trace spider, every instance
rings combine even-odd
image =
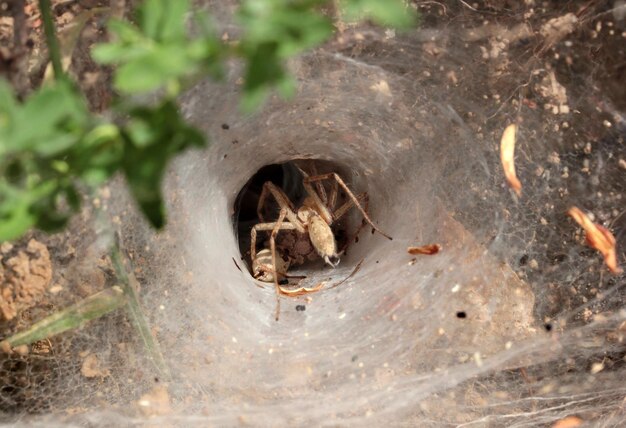
[[[298,168],[303,177],[303,186],[307,195],[300,207],[296,209],[283,190],[270,181],[264,183],[257,207],[257,213],[261,222],[252,227],[251,234],[251,259],[253,263],[253,273],[256,278],[266,282],[274,282],[277,294],[277,308],[276,319],[278,319],[280,290],[278,284],[279,278],[288,276],[279,269],[287,269],[292,263],[301,264],[304,259],[316,254],[332,267],[336,267],[340,260],[340,254],[337,250],[337,243],[331,225],[343,216],[354,206],[361,212],[365,221],[371,225],[373,229],[388,239],[392,239],[375,225],[361,205],[361,201],[366,200],[368,194],[364,193],[355,196],[337,173],[318,174],[312,166],[313,176]],[[276,237],[279,231],[295,231],[297,236],[283,256],[288,259],[277,260]],[[268,256],[267,250],[262,250],[265,263],[261,263],[257,259],[256,243],[258,231],[271,231],[270,240],[270,248],[271,260]],[[276,222],[265,222],[262,209],[269,194],[274,197],[280,209],[280,213]],[[349,199],[336,209],[338,187],[341,187]],[[332,180],[330,191],[328,195],[322,183],[325,180]],[[310,253],[306,247],[309,242],[315,251]]]

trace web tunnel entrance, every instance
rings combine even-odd
[[[275,197],[268,191],[259,211],[259,202],[265,183],[272,182],[287,198],[287,208],[297,214],[307,198],[311,198],[303,184],[304,176],[313,177],[336,172],[345,184],[352,196],[358,196],[359,206],[354,205],[350,197],[337,181],[330,178],[313,183],[312,187],[332,217],[330,227],[338,256],[335,266],[341,259],[343,265],[356,263],[354,258],[348,258],[354,245],[358,244],[360,235],[367,232],[372,227],[365,227],[365,219],[359,208],[367,212],[370,205],[370,197],[365,189],[352,187],[352,179],[355,174],[348,167],[329,161],[309,159],[298,159],[281,164],[267,165],[258,170],[246,183],[237,196],[235,202],[233,222],[237,236],[242,260],[252,272],[253,261],[250,256],[251,250],[251,231],[254,225],[274,223],[279,217],[280,207]],[[293,230],[282,229],[276,236],[277,257],[282,259],[281,265],[290,271],[288,275],[302,281],[313,272],[327,271],[330,275],[332,267],[324,263],[319,252],[313,244],[307,232],[303,234]],[[265,255],[270,246],[269,241],[272,229],[258,231],[256,241],[255,252],[266,250]],[[286,285],[293,282],[281,277]]]

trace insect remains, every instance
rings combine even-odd
[[[301,204],[297,208],[282,188],[269,180],[264,183],[258,200],[257,211],[259,222],[251,228],[250,255],[252,263],[252,274],[257,280],[274,284],[276,290],[277,302],[276,318],[278,320],[280,295],[287,295],[279,285],[281,279],[288,278],[287,271],[290,267],[301,265],[307,261],[320,258],[331,267],[336,267],[345,248],[339,250],[333,225],[354,207],[363,215],[363,224],[368,223],[374,230],[390,240],[393,239],[377,227],[367,213],[368,197],[365,192],[355,195],[336,172],[318,174],[315,166],[312,162],[309,168],[311,175],[302,168],[295,166],[301,175],[302,185],[306,194]],[[264,213],[265,205],[270,197],[274,199],[280,211],[277,219],[270,222],[266,221]],[[258,232],[269,232],[269,248],[264,248],[257,252]],[[345,195],[345,202],[338,205],[340,189]],[[319,287],[314,287],[307,292],[317,291]]]
[[[286,278],[286,271],[290,264],[281,257],[277,257],[276,262],[272,262],[272,255],[270,249],[261,249],[252,260],[252,271],[254,278],[260,281],[270,283],[274,281],[274,275],[278,276],[277,281],[280,282],[282,278]]]

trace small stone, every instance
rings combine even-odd
[[[63,289],[63,287],[59,284],[54,284],[54,285],[50,287],[49,292],[52,294],[56,294],[62,291]]]
[[[13,347],[13,351],[17,353],[18,355],[22,355],[23,356],[28,354],[29,352],[29,347],[26,345],[20,345],[14,348]]]
[[[560,157],[558,153],[556,152],[552,152],[548,157],[548,159],[547,159],[549,163],[556,165],[560,164]]]
[[[604,364],[602,363],[593,363],[591,367],[591,374],[595,374],[598,373],[604,369]]]

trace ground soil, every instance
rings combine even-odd
[[[23,249],[5,242],[0,249],[1,256],[0,279],[0,314],[6,321],[10,321],[22,310],[35,305],[46,293],[52,277],[52,268],[49,253],[47,247],[34,239],[30,239]]]

